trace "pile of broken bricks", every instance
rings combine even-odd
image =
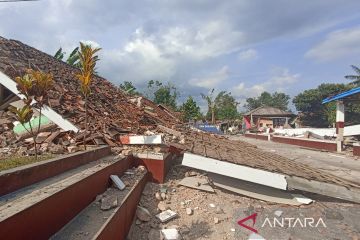
[[[99,76],[94,76],[91,88],[92,93],[88,100],[88,106],[89,122],[88,127],[89,131],[85,133],[85,103],[81,96],[79,83],[75,76],[79,73],[79,69],[69,65],[49,55],[18,41],[0,38],[0,52],[1,58],[0,69],[12,82],[18,76],[23,75],[26,69],[30,67],[53,75],[55,84],[48,94],[50,98],[46,105],[80,131],[76,132],[62,132],[51,141],[44,142],[40,141],[42,151],[52,151],[52,145],[58,145],[53,152],[64,152],[75,151],[85,138],[86,145],[108,145],[112,147],[121,146],[120,136],[130,134],[143,134],[147,131],[156,129],[158,124],[170,127],[181,123],[178,114],[141,96],[129,96],[107,80]],[[14,115],[7,110],[12,101],[19,101],[18,97],[10,94],[11,99],[0,106],[0,147],[11,149],[7,152],[15,152],[21,147],[31,150],[29,143],[12,132],[15,120]],[[42,131],[53,133],[63,129],[61,124]]]

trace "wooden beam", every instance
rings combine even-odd
[[[293,189],[301,190],[318,194],[331,197],[345,200],[353,202],[360,203],[360,188],[347,188],[343,186],[322,182],[310,180],[294,176],[287,176],[286,179],[288,184],[288,188]]]

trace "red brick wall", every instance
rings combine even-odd
[[[266,141],[268,140],[268,136],[267,135],[263,135],[251,133],[245,133],[245,137],[253,138],[262,140],[266,140]]]
[[[294,145],[311,148],[323,150],[332,151],[337,151],[337,147],[336,142],[332,142],[320,141],[304,139],[287,137],[276,136],[272,136],[272,141],[282,143]]]

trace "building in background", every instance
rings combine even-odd
[[[246,130],[254,127],[259,128],[278,128],[283,127],[288,124],[289,119],[295,116],[293,113],[279,109],[274,107],[263,106],[258,108],[257,108],[246,113],[245,112],[243,119]]]

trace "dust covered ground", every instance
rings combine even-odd
[[[150,221],[144,222],[135,218],[127,239],[134,240],[160,239],[160,230],[166,228],[176,228],[182,236],[178,239],[255,239],[260,236],[266,239],[348,239],[353,240],[360,239],[360,205],[309,193],[301,193],[311,198],[316,202],[298,207],[261,201],[232,193],[215,187],[215,194],[177,185],[186,176],[196,176],[207,179],[206,173],[190,169],[177,164],[170,171],[164,185],[148,183],[144,191],[139,205],[148,209],[152,216]],[[301,227],[302,224],[278,226],[263,225],[265,217],[274,218],[299,218],[301,222],[307,217],[315,219],[314,227],[309,226]],[[179,216],[163,224],[154,216],[161,212],[158,208],[174,210]],[[257,235],[252,231],[239,225],[238,221],[257,212],[257,220],[255,224],[250,220],[243,223],[257,230]],[[161,188],[167,190],[164,200],[157,194]],[[321,217],[324,224],[315,225]],[[186,208],[191,208],[192,213],[188,214]]]

